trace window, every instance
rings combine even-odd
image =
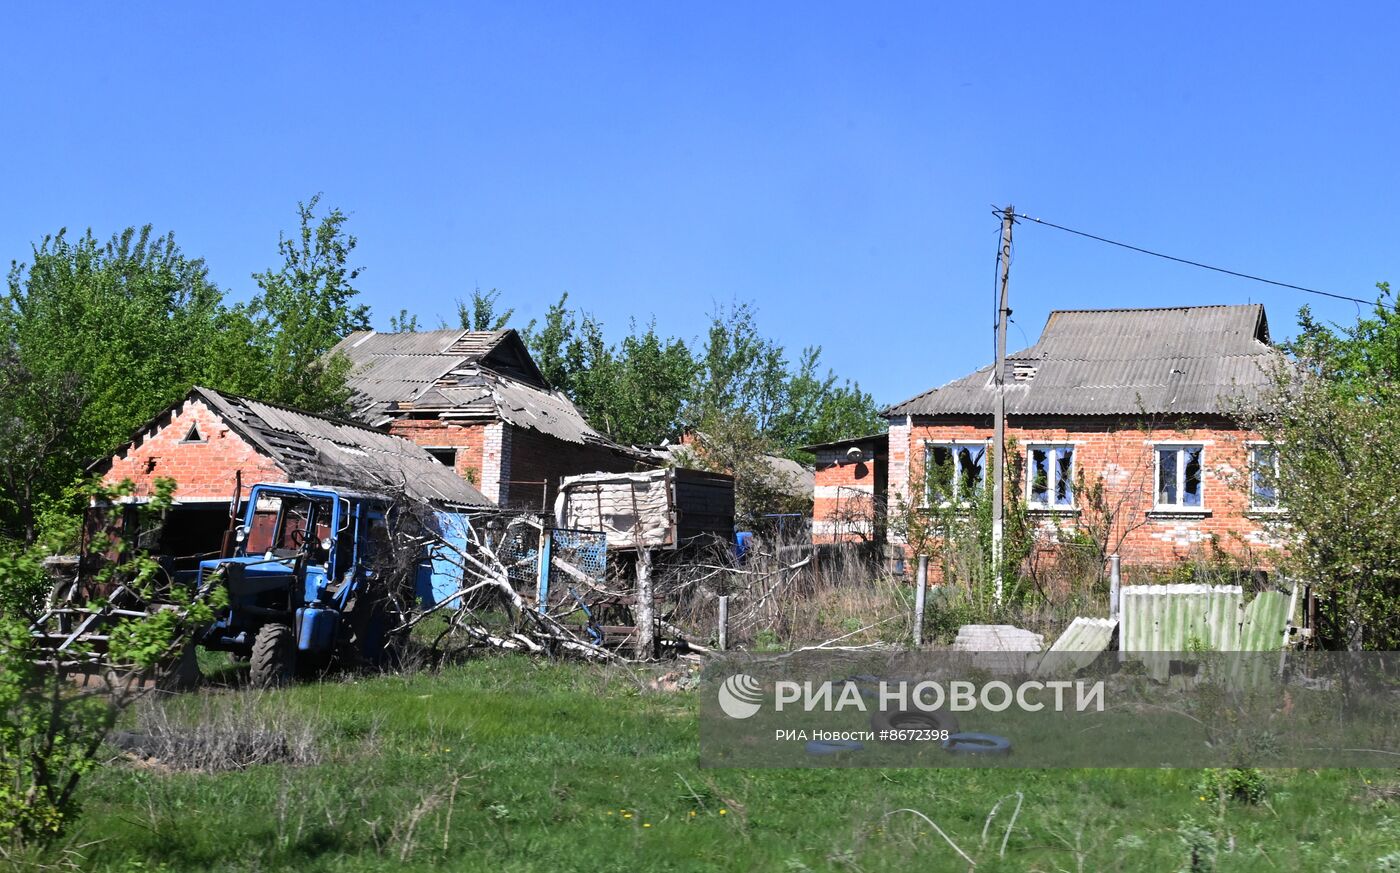
[[[1203,447],[1198,445],[1175,445],[1171,446],[1158,446],[1156,450],[1156,507],[1163,509],[1199,509],[1203,507]]]
[[[187,443],[203,443],[205,441],[196,424],[192,424],[190,428],[182,442]]]
[[[1027,501],[1030,506],[1040,508],[1066,508],[1074,506],[1073,475],[1073,446],[1031,446],[1028,451]]]
[[[1250,503],[1252,509],[1274,510],[1279,508],[1279,456],[1275,446],[1267,444],[1255,444],[1250,447],[1251,498]]]
[[[431,447],[426,449],[431,456],[444,465],[450,467],[455,467],[457,450],[454,448],[441,448]]]
[[[985,476],[986,444],[941,444],[925,443],[925,500],[927,505],[940,505],[968,501],[981,489]]]

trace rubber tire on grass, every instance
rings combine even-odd
[[[964,755],[1002,756],[1011,754],[1012,745],[1009,739],[996,735],[981,733],[956,733],[951,735],[944,745],[945,750],[953,754]]]
[[[889,711],[876,710],[871,717],[871,728],[878,736],[879,732],[889,730],[919,730],[946,731],[950,736],[959,732],[959,722],[956,716],[944,710],[926,711],[915,709],[897,709]],[[888,742],[914,742],[918,740],[888,740]]]
[[[250,660],[250,683],[256,688],[273,688],[290,684],[295,673],[296,641],[292,628],[278,624],[268,624],[260,628],[254,640]]]

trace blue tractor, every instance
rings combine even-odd
[[[286,684],[295,674],[319,671],[336,662],[344,666],[383,664],[395,657],[403,612],[419,594],[431,595],[431,557],[424,548],[405,557],[392,541],[391,526],[399,509],[381,495],[294,484],[257,484],[251,488],[241,524],[234,529],[232,555],[199,563],[197,585],[201,590],[218,573],[229,595],[229,608],[199,635],[199,645],[249,660],[251,683],[262,688]]]

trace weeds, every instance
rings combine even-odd
[[[317,725],[311,720],[276,706],[265,692],[252,691],[232,696],[145,700],[137,707],[135,730],[112,733],[107,742],[139,758],[149,759],[170,770],[213,772],[245,769],[251,766],[276,763],[299,765],[315,764],[322,758],[316,742]]]

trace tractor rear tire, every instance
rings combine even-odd
[[[280,687],[290,683],[295,673],[296,641],[292,628],[278,624],[268,624],[260,628],[255,637],[250,658],[250,682],[253,687],[263,689]]]

